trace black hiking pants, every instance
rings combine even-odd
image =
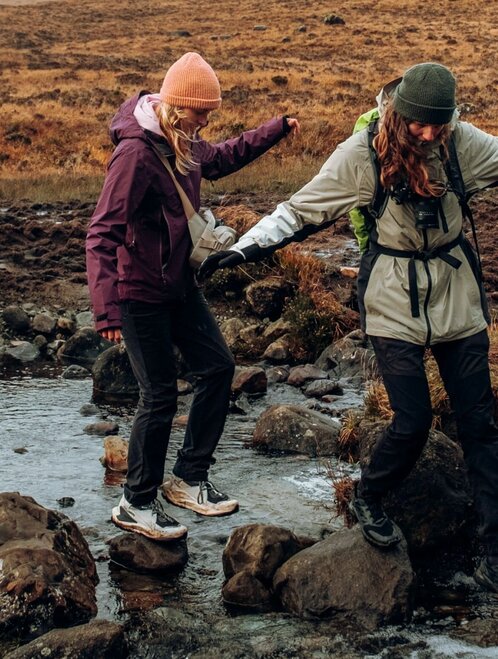
[[[498,429],[494,421],[494,398],[491,386],[488,359],[489,342],[487,330],[464,339],[436,344],[431,348],[456,418],[458,438],[462,446],[480,522],[479,534],[489,553],[498,556]],[[360,490],[363,495],[381,496],[401,482],[411,471],[427,440],[432,421],[432,411],[428,384],[423,362],[425,348],[405,341],[378,337],[371,337],[378,364],[394,415],[392,422],[374,449],[370,463],[362,472]]]
[[[127,479],[124,489],[126,499],[135,505],[145,505],[156,497],[157,489],[163,481],[166,455],[172,423],[177,407],[177,370],[174,349],[176,345],[195,379],[194,396],[189,415],[183,446],[178,453],[173,473],[184,480],[193,481],[206,480],[209,467],[215,462],[213,455],[223,430],[228,409],[230,392],[234,369],[234,360],[200,290],[194,288],[183,302],[158,304],[130,301],[122,303],[122,332],[132,368],[139,385],[140,396],[130,435]]]

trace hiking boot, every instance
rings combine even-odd
[[[386,515],[378,498],[359,496],[355,487],[349,506],[351,512],[357,519],[366,540],[377,547],[384,548],[388,548],[392,547],[400,542],[402,538],[401,531],[393,521]]]
[[[488,590],[498,593],[498,563],[491,563],[488,557],[484,557],[481,561],[473,575],[476,582]]]
[[[164,497],[171,503],[177,506],[190,509],[205,516],[220,516],[230,514],[238,510],[239,505],[237,500],[229,498],[227,495],[217,490],[210,481],[185,481],[173,475],[162,485]]]
[[[187,533],[187,528],[171,517],[166,514],[160,502],[156,499],[149,504],[141,506],[136,506],[129,503],[123,495],[117,507],[112,508],[112,521],[118,526],[126,530],[135,532],[153,540],[164,541],[176,540],[185,537]]]

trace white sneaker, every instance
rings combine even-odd
[[[203,515],[210,516],[220,516],[230,514],[238,510],[239,504],[237,500],[231,499],[226,495],[216,489],[210,481],[187,482],[173,475],[162,484],[162,490],[165,497],[169,502],[177,506],[190,509]]]
[[[166,541],[179,539],[187,535],[187,528],[171,517],[166,514],[159,500],[156,499],[152,502],[144,506],[135,506],[129,503],[123,494],[117,507],[112,508],[112,521],[121,528],[141,534],[153,540]]]

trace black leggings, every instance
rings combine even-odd
[[[490,553],[498,555],[498,429],[494,421],[494,396],[491,388],[488,359],[489,341],[486,330],[470,337],[450,342],[439,343],[431,347],[455,415],[459,440],[462,446],[480,520],[480,537]],[[360,487],[363,494],[381,496],[401,482],[411,471],[427,440],[432,421],[432,410],[427,379],[423,362],[425,347],[389,338],[371,337],[378,364],[394,415],[393,420],[374,449],[369,465],[363,470]]]
[[[122,330],[132,368],[139,385],[140,397],[130,436],[127,479],[124,489],[127,500],[135,505],[144,505],[153,500],[163,480],[166,455],[172,423],[177,407],[177,373],[174,346],[178,348],[195,380],[194,396],[190,410],[183,446],[178,452],[173,471],[180,478],[190,481],[206,480],[209,468],[215,461],[213,455],[223,430],[228,410],[230,392],[234,369],[234,360],[200,290],[194,288],[182,302],[158,304],[131,301],[122,303]]]

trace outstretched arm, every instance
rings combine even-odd
[[[203,140],[196,142],[194,148],[194,156],[201,164],[202,176],[209,180],[215,180],[235,172],[256,159],[278,143],[281,139],[290,134],[299,134],[300,128],[298,119],[283,117],[276,119],[272,119],[253,130],[243,132],[240,136],[218,144],[212,144]]]

